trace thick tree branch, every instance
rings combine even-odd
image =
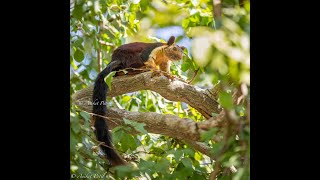
[[[150,90],[158,93],[168,100],[184,102],[188,104],[192,107],[196,109],[206,118],[210,118],[212,113],[219,113],[221,110],[218,103],[209,91],[204,89],[199,88],[188,84],[178,80],[175,80],[172,82],[164,76],[156,77],[151,78],[151,72],[147,72],[135,75],[122,76],[114,77],[111,86],[111,91],[107,95],[111,97],[131,92],[142,90]],[[91,113],[92,105],[91,101],[92,97],[93,85],[87,88],[79,91],[75,93],[72,97],[73,101],[78,103],[77,104],[80,108]]]
[[[108,113],[106,120],[108,122],[108,126],[112,129],[120,125],[125,125],[124,119],[128,119],[137,122],[144,123],[147,131],[151,133],[160,134],[176,138],[183,141],[188,144],[195,149],[209,156],[209,157],[213,157],[208,147],[202,143],[201,144],[200,134],[209,129],[213,127],[220,126],[223,119],[218,119],[216,118],[201,122],[196,122],[190,119],[186,118],[179,118],[178,116],[172,115],[167,114],[167,115],[160,114],[153,112],[147,112],[143,113],[137,112],[130,112],[116,108],[109,108]],[[140,132],[133,130],[129,133],[135,134]],[[211,121],[216,121],[214,122],[208,123]]]
[[[108,126],[112,129],[120,125],[125,125],[124,120],[125,119],[145,124],[145,128],[148,132],[152,133],[165,135],[183,140],[201,141],[200,134],[214,127],[223,126],[224,116],[218,116],[207,121],[197,122],[187,118],[179,118],[178,116],[169,114],[161,114],[153,112],[143,112],[145,113],[137,112],[131,112],[123,110],[116,108],[109,108],[108,112],[108,116],[106,118],[107,123],[108,121]],[[132,131],[133,135],[134,134],[139,132]]]

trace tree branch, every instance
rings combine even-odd
[[[211,1],[213,2],[213,15],[215,24],[215,28],[218,29],[220,28],[221,24],[222,8],[222,0],[215,0]]]
[[[178,80],[175,80],[172,82],[164,76],[156,77],[151,78],[151,72],[146,72],[140,74],[134,75],[130,75],[114,77],[111,86],[111,91],[107,95],[111,97],[131,92],[142,90],[150,90],[158,93],[168,100],[184,102],[188,104],[200,112],[207,119],[211,117],[213,113],[219,113],[221,110],[218,103],[212,95],[208,90],[199,88],[188,84]],[[92,97],[93,85],[88,87],[77,92],[72,96],[73,102],[77,103],[78,106],[85,111],[92,112],[92,105],[91,101]]]
[[[214,6],[213,10],[214,18],[220,18],[222,13],[221,6],[221,1],[223,0],[213,0],[213,4]]]
[[[120,125],[125,125],[124,119],[129,119],[129,120],[145,124],[145,129],[151,133],[160,134],[180,139],[180,140],[184,140],[201,141],[200,134],[214,127],[223,126],[224,116],[217,116],[217,118],[213,118],[207,121],[196,122],[188,118],[179,118],[178,116],[169,114],[161,114],[153,112],[143,112],[145,113],[137,112],[131,112],[124,110],[116,108],[109,108],[107,117],[105,117],[109,127],[112,129]],[[135,134],[140,132],[133,131],[129,133]]]
[[[213,159],[213,155],[211,151],[211,148],[204,144],[205,143],[189,140],[182,140],[187,144],[188,144],[194,149],[206,155],[212,159]]]
[[[210,128],[219,126],[222,123],[208,123],[211,119],[207,121],[200,122],[196,122],[190,119],[186,118],[180,118],[177,116],[168,114],[164,115],[153,112],[147,112],[143,113],[137,112],[130,112],[116,108],[109,108],[108,113],[106,120],[110,129],[112,129],[120,125],[125,125],[124,119],[129,119],[129,120],[145,124],[144,128],[151,133],[160,134],[176,138],[183,141],[188,144],[195,149],[210,157],[214,157],[213,156],[210,151],[210,148],[205,145],[206,144],[201,143],[200,134],[210,129]],[[135,134],[140,133],[132,129],[130,133]],[[224,120],[215,118],[214,121],[221,122]]]

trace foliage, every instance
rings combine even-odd
[[[194,85],[204,88],[211,88],[215,85],[221,86],[222,90],[217,99],[228,115],[228,126],[220,129],[214,128],[203,134],[202,138],[205,143],[212,148],[215,161],[193,149],[179,140],[161,135],[147,133],[143,124],[125,120],[126,124],[112,130],[113,141],[117,149],[133,166],[109,169],[108,164],[100,152],[91,127],[90,115],[80,110],[73,104],[70,108],[70,158],[72,175],[93,175],[87,179],[93,179],[99,175],[105,178],[122,179],[182,179],[209,179],[212,170],[219,170],[218,179],[249,179],[250,139],[249,117],[250,87],[250,50],[249,46],[250,38],[250,3],[246,1],[240,8],[238,1],[232,0],[223,1],[223,14],[221,18],[213,18],[213,5],[211,0],[178,0],[174,1],[168,0],[75,0],[70,3],[70,63],[71,83],[70,95],[92,84],[98,73],[110,61],[112,52],[115,48],[125,43],[136,41],[150,42],[165,41],[157,32],[163,28],[172,27],[180,27],[182,34],[172,31],[178,38],[178,44],[184,45],[183,42],[192,42],[186,51],[188,55],[183,61],[175,63],[171,68],[173,73],[185,79],[190,78],[196,69],[200,68],[200,73],[193,82]],[[158,94],[147,90],[122,95],[115,98],[123,108],[129,111],[150,112],[150,111],[165,114],[175,114],[182,118],[187,117],[197,121],[206,120],[195,109],[182,102],[172,102],[165,99]],[[235,103],[233,96],[235,92],[242,92],[242,100],[240,104]],[[140,133],[133,135],[128,133],[132,128]],[[115,106],[114,102],[109,99],[108,106]],[[102,67],[98,63],[101,57]]]

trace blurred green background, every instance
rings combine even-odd
[[[70,82],[71,86],[70,95],[92,84],[97,75],[110,61],[113,50],[123,44],[136,41],[145,42],[165,41],[172,35],[176,36],[178,44],[187,47],[186,52],[189,56],[171,66],[172,73],[186,79],[190,79],[196,69],[200,69],[192,85],[209,89],[218,85],[222,87],[217,99],[221,106],[233,115],[231,125],[218,129],[214,128],[203,135],[203,141],[211,147],[215,155],[215,161],[173,138],[150,133],[135,135],[128,134],[125,127],[118,127],[112,131],[115,146],[123,156],[130,160],[133,167],[124,167],[113,169],[109,169],[106,161],[99,156],[99,152],[91,126],[89,114],[81,110],[71,103],[70,112],[70,150],[71,174],[99,174],[111,179],[210,179],[210,175],[215,168],[219,168],[218,179],[249,179],[250,167],[250,50],[250,1],[228,0],[223,0],[220,8],[215,4],[216,0],[178,0],[174,1],[164,0],[99,0],[71,0],[70,7]],[[195,109],[182,102],[172,102],[165,99],[155,92],[144,90],[143,91],[122,95],[108,101],[110,107],[115,106],[114,101],[118,101],[120,105],[129,111],[154,112],[165,114],[173,114],[199,121],[206,120]],[[241,103],[234,103],[232,95],[236,92],[241,92]],[[221,16],[213,16],[221,9]]]

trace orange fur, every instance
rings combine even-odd
[[[149,60],[144,63],[146,66],[146,67],[151,69],[154,70],[159,70],[164,71],[170,73],[170,69],[171,61],[174,60],[178,60],[182,59],[182,54],[183,56],[182,50],[180,47],[175,44],[171,44],[173,45],[164,45],[154,49],[149,56]]]

